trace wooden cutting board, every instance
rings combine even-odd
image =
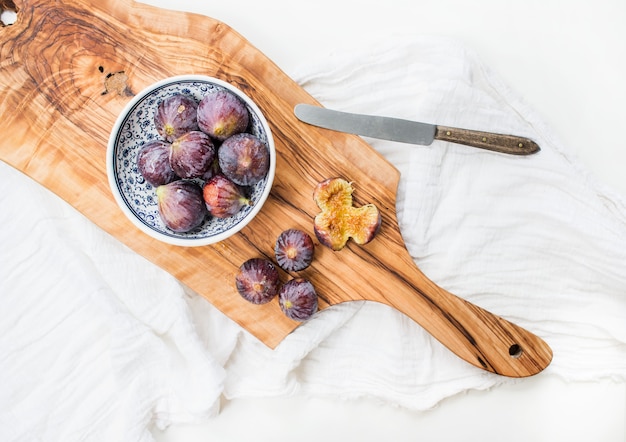
[[[340,302],[366,299],[390,305],[410,316],[458,356],[476,366],[501,375],[520,377],[538,373],[550,363],[552,353],[547,344],[535,335],[445,291],[422,274],[406,250],[396,219],[395,197],[400,173],[359,137],[318,129],[299,122],[292,113],[296,103],[319,104],[242,36],[223,23],[204,16],[163,10],[126,0],[17,0],[18,20],[14,25],[0,28],[0,111],[5,129],[0,144],[0,158],[59,195],[104,230],[190,287],[272,349],[300,324],[283,316],[276,301],[259,307],[245,302],[236,291],[233,278],[239,265],[251,257],[273,257],[274,241],[280,232],[293,226],[313,234],[312,221],[318,210],[311,196],[316,183],[329,177],[342,177],[355,184],[355,204],[375,203],[382,212],[382,227],[378,236],[365,247],[352,244],[337,253],[318,245],[313,266],[298,274],[310,279],[318,291],[321,309]],[[256,102],[270,123],[277,149],[277,171],[271,195],[258,216],[237,235],[216,245],[194,248],[165,245],[141,233],[128,221],[114,201],[107,182],[105,160],[107,140],[117,115],[134,94],[160,79],[181,74],[201,74],[219,78],[240,88]],[[291,276],[282,272],[284,281]]]

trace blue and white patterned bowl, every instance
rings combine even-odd
[[[187,75],[167,78],[148,87],[136,95],[127,105],[117,119],[110,136],[107,151],[107,172],[110,186],[116,201],[124,213],[136,227],[150,236],[166,243],[183,246],[199,246],[211,244],[224,240],[239,231],[252,220],[259,211],[267,198],[271,189],[274,177],[276,164],[276,155],[274,143],[268,123],[255,103],[239,89],[221,80],[206,76]],[[186,233],[176,233],[166,228],[159,215],[155,189],[139,173],[136,160],[137,154],[144,144],[159,137],[154,124],[154,116],[158,103],[168,96],[181,93],[193,97],[199,102],[202,97],[211,91],[226,89],[238,96],[247,106],[250,116],[250,132],[265,142],[270,152],[270,167],[267,175],[251,189],[252,206],[244,207],[234,216],[223,219],[211,217],[198,228]]]

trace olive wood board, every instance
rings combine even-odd
[[[536,335],[454,295],[435,284],[419,270],[406,249],[396,218],[396,192],[400,177],[397,169],[357,136],[320,129],[299,122],[292,112],[296,103],[320,104],[262,53],[226,24],[202,15],[164,10],[128,0],[17,0],[18,19],[15,24],[0,28],[0,111],[5,129],[0,144],[0,158],[60,196],[102,229],[180,280],[272,349],[300,324],[283,315],[276,300],[260,306],[247,303],[235,290],[234,276],[239,266],[250,257],[272,257],[275,238],[286,228],[299,228],[313,235],[313,218],[319,211],[311,196],[315,185],[326,178],[341,177],[353,183],[355,206],[373,202],[382,212],[382,227],[375,240],[361,247],[352,243],[338,253],[316,243],[314,264],[296,275],[280,271],[283,281],[298,275],[310,279],[319,295],[321,309],[350,300],[368,300],[392,306],[413,319],[454,353],[476,367],[505,376],[522,377],[538,373],[552,361],[551,348]],[[116,204],[107,182],[105,157],[108,137],[116,118],[133,95],[158,80],[181,74],[209,75],[236,85],[255,101],[269,122],[277,150],[276,174],[271,194],[257,217],[236,235],[218,244],[200,247],[183,247],[164,244],[140,232],[123,214]]]

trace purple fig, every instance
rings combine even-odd
[[[155,114],[154,121],[158,134],[163,137],[166,141],[171,142],[185,133],[194,130],[198,130],[197,117],[197,110],[198,104],[194,99],[180,94],[177,94],[166,98],[159,103]]]
[[[179,178],[172,169],[169,162],[170,144],[161,140],[155,140],[145,144],[140,150],[137,156],[137,165],[139,173],[143,176],[148,183],[155,187],[165,184],[167,184]]]
[[[269,260],[260,258],[252,258],[243,263],[237,272],[235,280],[237,289],[240,295],[249,302],[256,304],[264,304],[272,300],[277,293],[280,286],[279,274],[275,266]]]
[[[215,153],[214,158],[214,159],[210,166],[204,174],[200,177],[202,181],[207,181],[213,177],[221,173],[217,156]]]
[[[221,218],[229,217],[237,213],[243,206],[252,205],[250,199],[246,197],[242,189],[238,186],[222,175],[216,175],[204,184],[203,191],[204,200],[209,211],[214,217]]]
[[[198,178],[203,176],[211,167],[215,158],[215,148],[212,141],[209,136],[200,131],[192,131],[186,133],[175,140],[171,145],[169,160],[172,168],[179,177],[186,178]]]
[[[235,134],[246,131],[249,121],[249,115],[245,104],[236,96],[232,93],[226,90],[221,90],[211,93],[203,97],[198,106],[197,116],[198,128],[217,140],[222,141]]]
[[[303,270],[309,266],[313,260],[314,248],[314,244],[311,237],[306,233],[297,229],[289,229],[282,232],[277,239],[275,246],[275,258],[280,267],[287,271],[299,271]]]
[[[171,230],[175,232],[188,232],[201,225],[208,214],[206,206],[202,197],[202,190],[198,184],[188,180],[179,180],[157,187],[156,191],[159,213],[165,225]]]
[[[249,133],[240,133],[229,138],[224,141],[218,150],[218,155],[219,165],[223,174],[235,183],[244,186],[251,186],[262,180],[266,175],[269,169],[269,165],[270,161],[268,148],[260,139]]]
[[[311,282],[303,278],[296,278],[289,281],[282,286],[279,292],[279,305],[284,314],[293,320],[302,321],[308,320],[318,309],[318,300],[317,295]]]

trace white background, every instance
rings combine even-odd
[[[601,181],[626,197],[626,138],[624,134],[626,119],[626,6],[625,0],[568,1],[546,0],[503,1],[497,0],[318,0],[314,1],[272,0],[205,1],[189,0],[143,0],[150,5],[199,13],[219,20],[234,28],[286,72],[293,70],[304,60],[321,59],[339,50],[363,47],[391,36],[433,34],[454,38],[477,53],[484,62],[541,114],[557,135]],[[608,381],[567,384],[557,379],[539,375],[513,385],[482,392],[469,392],[446,400],[433,410],[415,413],[367,400],[344,402],[329,398],[260,398],[224,402],[222,411],[218,417],[193,425],[171,427],[165,432],[154,430],[157,441],[219,441],[264,440],[452,441],[471,440],[496,441],[575,441],[622,442],[626,440],[626,386]]]

